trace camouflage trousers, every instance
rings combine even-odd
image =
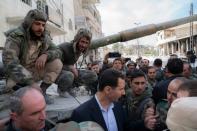
[[[79,75],[77,79],[74,78],[74,74],[70,71],[66,70],[62,70],[62,71],[58,77],[56,81],[57,86],[58,84],[58,89],[63,92],[68,91],[76,86],[80,86],[84,85],[88,86],[92,84],[97,81],[98,78],[96,73],[92,71],[88,70],[78,70],[78,73]]]
[[[27,68],[26,73],[23,73],[24,80],[26,78],[28,78],[29,80],[30,74],[34,82],[37,82],[42,80],[44,82],[48,84],[51,84],[55,82],[60,73],[62,69],[63,65],[60,59],[56,59],[52,61],[46,63],[44,70],[38,70],[35,68],[28,69]],[[8,77],[7,82],[6,88],[10,89],[14,86],[19,82],[17,82],[10,78],[9,79]],[[23,84],[22,82],[21,84]]]

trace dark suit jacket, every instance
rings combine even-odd
[[[79,123],[79,122],[88,121],[93,121],[97,123],[106,131],[108,131],[102,113],[98,104],[95,98],[94,96],[93,98],[88,101],[84,103],[72,112],[71,120],[75,121]],[[115,116],[118,129],[118,131],[144,131],[148,129],[145,129],[143,121],[138,121],[130,123],[127,120],[126,115],[126,111],[122,108],[121,104],[117,103],[114,103],[114,106],[113,111]]]
[[[152,97],[156,105],[161,99],[167,99],[167,91],[169,83],[173,80],[178,77],[183,77],[180,75],[174,75],[176,76],[172,76],[168,78],[165,80],[161,81],[154,86],[156,87],[154,87],[152,92],[153,96]]]

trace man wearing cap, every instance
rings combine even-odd
[[[97,123],[106,131],[146,131],[146,128],[153,129],[156,121],[154,117],[155,116],[147,116],[144,121],[138,121],[132,122],[132,123],[128,121],[123,106],[118,102],[119,98],[123,95],[125,95],[125,82],[124,77],[121,72],[118,71],[113,69],[106,69],[100,76],[98,90],[99,90],[95,95],[93,98],[79,106],[78,108],[73,111],[71,118],[71,120],[78,122],[89,121],[93,121]]]
[[[46,29],[47,15],[38,9],[34,9],[29,11],[25,17],[23,22],[18,28],[9,30],[5,33],[6,39],[5,47],[2,54],[2,58],[6,68],[8,77],[7,82],[7,89],[12,89],[16,90],[21,87],[31,84],[38,81],[42,80],[41,87],[46,99],[47,99],[47,103],[51,103],[50,98],[46,96],[46,89],[54,82],[61,71],[62,67],[62,63],[60,59],[61,55],[61,51],[52,43],[51,38],[49,33]]]
[[[58,86],[58,92],[60,96],[64,97],[68,97],[70,95],[66,94],[69,92],[71,95],[75,95],[74,91],[73,93],[74,83],[77,83],[74,85],[84,85],[88,86],[94,83],[97,79],[97,74],[94,72],[90,70],[81,70],[80,67],[87,54],[91,43],[92,35],[92,34],[88,29],[84,28],[80,28],[74,38],[71,42],[66,42],[59,45],[60,49],[61,49],[62,55],[63,68],[61,73],[56,82]],[[79,67],[76,67],[76,63],[80,56],[83,56],[82,61],[79,65]]]

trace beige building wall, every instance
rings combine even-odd
[[[99,4],[101,2],[98,0],[74,0],[74,4],[75,18],[75,28],[76,32],[79,28],[87,28],[91,31],[93,35],[93,39],[99,38],[102,37],[101,21],[101,17],[99,11],[97,9],[95,4]],[[100,55],[99,52],[102,52],[97,49],[90,51],[90,52],[87,58],[86,57],[86,62],[88,63],[94,61],[94,60],[98,60]]]

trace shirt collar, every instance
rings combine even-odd
[[[111,103],[108,108],[107,110],[104,108],[103,107],[98,99],[97,95],[95,93],[95,98],[99,106],[99,107],[102,111],[107,111],[111,109],[113,109],[114,105],[114,103]]]

